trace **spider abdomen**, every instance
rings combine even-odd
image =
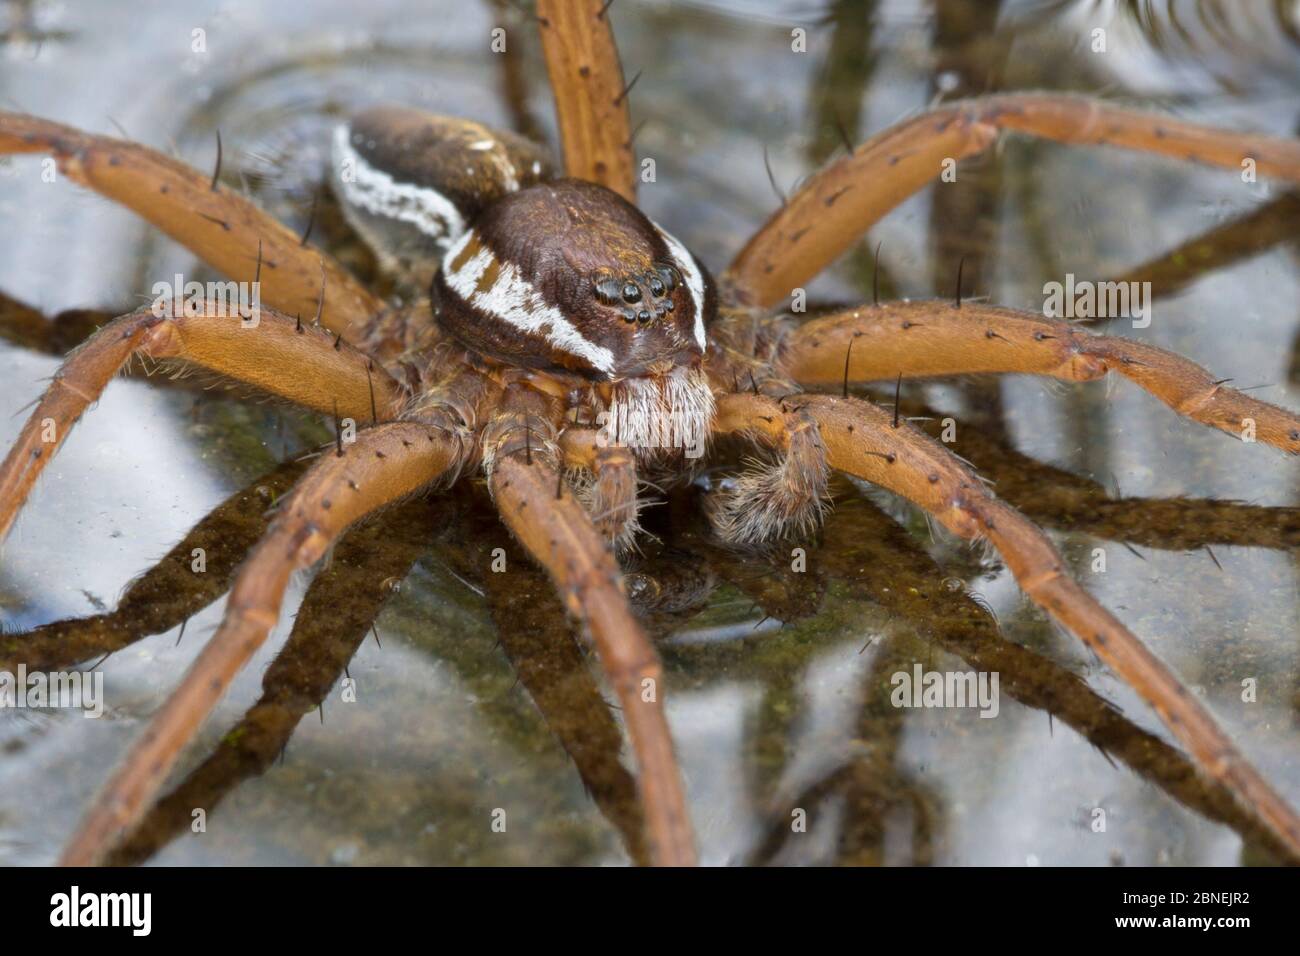
[[[380,107],[364,111],[336,129],[332,152],[337,174],[331,181],[348,221],[378,255],[385,269],[410,276],[419,286],[426,287],[448,247],[458,239],[484,208],[504,195],[543,180],[552,173],[546,150],[522,137],[466,119],[431,114],[408,108]]]

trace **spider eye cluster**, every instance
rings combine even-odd
[[[706,328],[716,309],[716,293],[708,273],[682,244],[643,215],[636,207],[608,189],[589,182],[561,179],[521,190],[491,204],[446,255],[432,285],[437,320],[444,330],[475,351],[510,363],[602,380],[622,380],[698,363],[707,345]]]
[[[608,306],[620,307],[621,314],[625,322],[645,324],[674,311],[677,307],[671,293],[682,284],[681,274],[672,263],[653,263],[650,270],[640,275],[617,277],[610,274],[601,274],[595,280],[594,295],[601,302]]]

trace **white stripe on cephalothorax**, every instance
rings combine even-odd
[[[351,169],[352,178],[340,174],[339,179],[346,202],[375,215],[412,224],[422,233],[441,242],[452,241],[464,235],[465,223],[460,212],[451,200],[434,189],[396,181],[392,176],[373,166],[352,147],[350,126],[343,124],[336,129],[334,139],[334,159],[341,172]]]
[[[703,274],[691,253],[674,237],[656,223],[656,228],[682,274],[695,306],[695,324],[694,331],[696,339],[701,349],[707,348],[704,318],[704,285]]]
[[[475,292],[482,277],[493,258],[492,249],[482,245],[478,251],[453,272],[449,268],[461,254],[468,243],[474,236],[473,232],[468,232],[450,248],[444,258],[443,263],[447,285],[463,299],[468,301]]]
[[[542,335],[553,348],[582,358],[594,368],[608,374],[613,374],[615,363],[614,354],[608,349],[588,341],[560,311],[547,303],[513,263],[501,263],[492,286],[485,290],[479,288],[480,282],[495,257],[493,251],[485,244],[454,271],[451,267],[475,234],[471,230],[450,249],[444,259],[445,280],[448,287],[469,304],[501,319],[521,331]]]

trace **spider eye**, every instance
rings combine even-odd
[[[595,294],[599,300],[608,305],[617,304],[621,299],[623,287],[619,280],[612,277],[604,277],[595,283]]]
[[[663,297],[667,293],[667,288],[665,284],[659,276],[655,275],[650,277],[648,285],[652,295],[657,298]]]
[[[654,265],[655,270],[663,284],[666,288],[666,292],[672,292],[681,282],[681,274],[675,266],[663,263]]]
[[[622,289],[622,299],[629,304],[639,302],[642,297],[641,289],[635,283],[627,282]]]

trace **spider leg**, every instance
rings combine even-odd
[[[307,467],[300,461],[288,461],[224,501],[205,517],[154,566],[131,582],[111,613],[49,622],[26,632],[0,634],[0,671],[12,672],[20,661],[31,671],[57,671],[113,653],[137,641],[180,625],[221,596],[227,589],[238,564],[262,535],[270,519],[265,515],[272,502],[289,489]],[[192,566],[195,548],[205,555],[204,573],[195,573]]]
[[[811,177],[751,238],[724,274],[733,296],[750,305],[771,306],[814,277],[873,224],[909,196],[940,175],[946,164],[987,150],[1003,130],[1025,133],[1067,144],[1119,146],[1235,170],[1247,159],[1254,159],[1258,173],[1300,183],[1300,141],[1217,129],[1160,115],[1130,110],[1092,99],[1058,94],[1016,93],[947,104],[885,130]]]
[[[1094,380],[1113,370],[1145,389],[1179,414],[1238,437],[1258,440],[1293,454],[1300,452],[1300,416],[1243,394],[1184,357],[1139,341],[1095,334],[1035,314],[967,302],[958,307],[953,303],[930,300],[869,306],[814,319],[797,328],[783,341],[778,361],[784,372],[803,385],[824,385],[904,377],[1006,372],[1040,374],[1068,381]]]
[[[819,587],[824,591],[830,581],[843,582],[854,594],[872,602],[977,669],[1002,674],[1002,692],[1026,706],[1042,710],[1073,729],[1092,744],[1197,813],[1225,825],[1284,860],[1300,859],[1223,786],[1199,773],[1181,750],[1139,727],[1070,670],[1001,636],[997,620],[967,589],[950,587],[952,579],[904,527],[861,496],[843,496],[824,523],[819,540],[806,542],[807,566],[800,579],[816,574],[827,580]],[[769,819],[767,848],[773,852],[749,857],[749,863],[763,862],[775,854],[790,832],[790,810],[815,804],[811,796],[782,802]],[[715,666],[723,666],[738,679],[755,677],[746,671],[745,638],[709,645]],[[721,549],[691,535],[690,546],[741,564],[736,553]],[[782,563],[775,561],[761,570],[758,581],[771,581]],[[719,574],[741,588],[744,579],[719,564]],[[841,762],[821,778],[827,784],[847,771]],[[763,603],[759,595],[753,595],[768,613],[783,620],[794,620]],[[754,578],[754,556],[748,556],[749,577]],[[804,613],[816,613],[816,601]]]
[[[479,575],[502,646],[518,676],[519,682],[535,704],[547,726],[569,756],[588,794],[622,839],[631,860],[642,865],[648,860],[645,843],[645,825],[634,779],[620,759],[623,735],[572,631],[571,623],[549,580],[510,543],[509,573]],[[530,622],[527,628],[517,626],[522,619]],[[483,540],[498,541],[486,533]],[[497,535],[504,533],[498,522]]]
[[[427,501],[410,501],[347,534],[335,548],[328,563],[313,580],[297,610],[289,638],[263,675],[261,696],[231,731],[223,736],[212,754],[154,806],[105,861],[109,865],[132,865],[144,862],[182,833],[189,832],[196,807],[210,812],[243,781],[261,775],[282,753],[302,717],[317,709],[337,683],[393,591],[392,582],[402,580],[428,543],[431,524]]]
[[[635,156],[632,149],[626,87],[605,0],[538,0],[537,14],[551,86],[555,98],[566,175],[604,185],[632,202],[636,201]]]
[[[166,316],[156,315],[151,306],[121,317],[99,331],[69,356],[23,428],[0,469],[0,539],[7,532],[36,479],[86,408],[96,400],[113,377],[132,356],[181,361],[199,366],[309,408],[366,422],[393,418],[405,402],[405,393],[395,380],[362,353],[324,331],[262,308],[254,325],[235,317],[223,317],[221,304],[206,301],[199,309],[175,303]]]
[[[138,821],[186,745],[236,675],[259,648],[278,619],[281,601],[293,571],[313,565],[353,523],[389,504],[423,490],[441,478],[457,473],[464,460],[464,444],[436,426],[410,422],[389,422],[361,432],[353,444],[320,458],[286,498],[275,521],[241,568],[230,595],[222,623],[171,696],[153,718],[96,801],[65,850],[60,862],[66,865],[89,865],[97,862],[124,832]]]
[[[1271,832],[1245,811],[1222,784],[1197,775],[1183,752],[1132,723],[1116,707],[1090,688],[1084,679],[1057,663],[1002,636],[996,619],[965,590],[945,587],[945,573],[907,530],[860,496],[844,500],[825,524],[822,546],[808,560],[901,617],[918,622],[924,635],[977,669],[1002,674],[1002,690],[1023,705],[1047,712],[1073,729],[1104,754],[1110,755],[1193,811],[1231,828],[1251,842],[1263,844],[1283,859],[1296,859]]]
[[[1190,551],[1218,545],[1229,545],[1287,550],[1300,549],[1300,507],[1263,506],[1228,500],[1179,497],[1157,498],[1123,497],[1095,480],[1042,463],[975,427],[962,427],[952,447],[980,473],[993,480],[999,496],[1041,526],[1083,532],[1099,537],[1165,550]],[[937,440],[943,431],[942,416],[923,405],[903,399],[903,415],[926,417],[917,425]]]
[[[51,315],[29,306],[0,292],[0,340],[29,352],[63,359],[105,325],[134,309],[70,309]],[[142,363],[129,363],[120,370],[123,377],[140,378],[155,387],[202,392],[210,388],[211,382],[187,376],[153,376],[151,368]],[[375,353],[368,353],[376,356],[388,350],[377,347]],[[381,361],[389,361],[386,353]]]
[[[635,539],[640,530],[637,470],[634,457],[627,447],[601,444],[596,429],[568,427],[558,436],[559,448],[566,473],[574,478],[571,482],[600,533],[615,546],[616,551],[623,552],[635,546]]]
[[[88,133],[31,116],[0,111],[0,153],[49,153],[55,156],[63,173],[75,182],[127,207],[188,248],[223,275],[238,280],[254,279],[261,248],[260,292],[263,302],[289,314],[314,315],[322,298],[321,323],[334,332],[345,332],[382,310],[382,304],[328,254],[310,245],[251,202],[216,184],[212,178],[142,145]]]
[[[563,597],[566,608],[579,621],[595,646],[609,682],[617,695],[639,768],[639,783],[653,861],[660,865],[691,865],[695,860],[692,833],[669,728],[663,711],[661,669],[658,657],[629,606],[619,568],[610,549],[579,502],[562,490],[554,442],[545,440],[550,430],[539,415],[520,416],[494,423],[485,439],[492,494],[503,519],[527,551],[545,568]]]
[[[818,395],[791,395],[779,403],[763,396],[732,394],[719,399],[716,427],[719,431],[751,431],[782,443],[781,406],[806,408],[819,423],[830,466],[876,484],[910,500],[963,539],[987,539],[997,549],[1027,596],[1076,636],[1154,708],[1162,720],[1210,778],[1221,782],[1266,823],[1293,852],[1300,853],[1300,818],[1247,761],[1206,710],[1170,670],[1117,619],[1063,571],[1063,561],[1045,535],[1025,517],[994,497],[950,452],[904,422],[894,424],[888,411],[861,400]]]

